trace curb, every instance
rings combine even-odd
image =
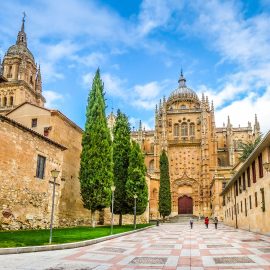
[[[94,239],[77,242],[61,244],[52,245],[34,246],[25,247],[7,248],[0,248],[0,255],[17,254],[23,253],[40,252],[45,251],[62,250],[66,249],[77,248],[91,245],[109,240],[123,236],[136,233],[142,231],[155,227],[157,226],[153,225],[148,227],[147,227],[135,230],[136,231],[131,231],[117,234],[98,238]]]

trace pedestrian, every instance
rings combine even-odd
[[[206,226],[206,228],[208,228],[209,220],[207,216],[205,219],[205,222],[204,222]]]
[[[190,221],[189,219],[191,230],[193,227],[193,218],[191,216]]]
[[[217,229],[218,222],[218,218],[216,216],[214,219],[215,229]]]

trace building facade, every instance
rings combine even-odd
[[[202,95],[200,100],[196,93],[186,85],[186,80],[181,72],[178,88],[171,93],[167,100],[165,97],[156,108],[155,113],[155,129],[148,131],[142,128],[140,123],[138,131],[132,132],[132,138],[138,142],[145,153],[145,163],[148,169],[148,176],[150,179],[150,215],[153,219],[159,216],[158,209],[159,177],[160,179],[159,161],[160,153],[164,148],[168,156],[172,202],[172,216],[179,214],[190,214],[208,216],[215,215],[222,218],[223,214],[222,209],[222,201],[220,197],[220,193],[231,176],[233,169],[239,162],[239,157],[241,153],[241,142],[254,141],[256,137],[260,134],[260,128],[256,116],[255,120],[254,130],[249,122],[247,127],[233,127],[228,116],[227,125],[220,128],[216,127],[215,122],[215,115],[213,102],[210,104],[207,96]]]
[[[7,117],[0,115],[0,136],[1,140],[0,147],[0,181],[1,185],[0,194],[0,229],[9,229],[48,228],[50,223],[50,218],[52,198],[53,180],[50,172],[54,169],[61,171],[63,163],[63,153],[67,148],[49,139],[30,129]],[[59,206],[62,186],[61,173],[57,180],[55,202],[55,217],[54,222],[55,226],[59,226]]]
[[[252,154],[248,158],[230,180],[222,193],[223,201],[223,215],[225,224],[252,231],[261,233],[270,234],[270,225],[269,221],[270,217],[270,133],[268,133],[254,150]]]

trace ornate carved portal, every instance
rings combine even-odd
[[[193,214],[193,201],[191,197],[185,195],[178,198],[178,214]]]
[[[199,206],[199,198],[200,186],[197,180],[188,176],[186,172],[184,172],[182,176],[174,181],[172,185],[172,191],[173,203],[172,207],[175,214],[191,214],[195,213],[195,214],[200,211]]]

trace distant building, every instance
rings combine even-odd
[[[223,215],[225,224],[252,231],[270,234],[270,157],[270,131],[266,135],[252,153],[239,169],[232,177],[221,194],[223,198]]]

